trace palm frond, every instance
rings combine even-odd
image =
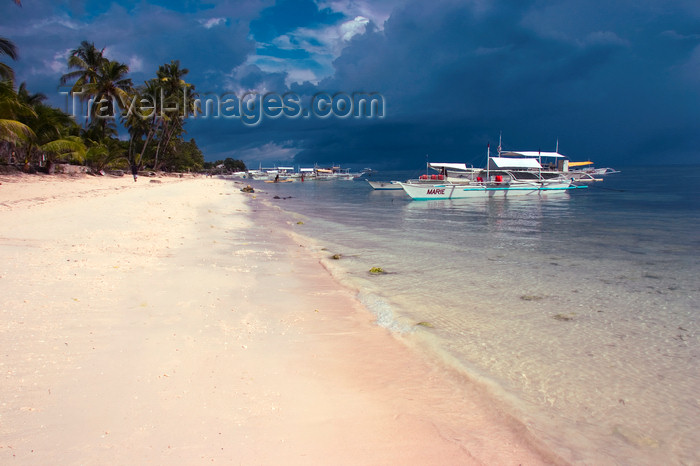
[[[61,139],[54,140],[40,146],[40,150],[58,155],[67,155],[79,161],[83,161],[85,159],[86,149],[85,145],[79,136],[68,136]]]
[[[36,137],[33,131],[25,124],[15,120],[5,119],[0,119],[0,140],[2,140],[16,144],[22,142],[34,139]]]
[[[86,153],[86,157],[89,159],[105,156],[109,154],[109,149],[103,144],[99,144],[89,148]]]
[[[0,36],[0,53],[8,56],[14,60],[16,60],[18,57],[17,49],[14,43],[8,39]]]
[[[6,64],[2,63],[0,63],[0,79],[12,82],[14,82],[14,72],[13,68]]]

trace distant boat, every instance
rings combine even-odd
[[[586,172],[593,175],[604,175],[616,173],[620,173],[620,171],[612,168],[607,167],[605,168],[593,168],[590,172]]]
[[[399,183],[395,181],[373,181],[367,180],[370,186],[375,190],[401,190],[403,189]]]
[[[602,168],[593,168],[593,161],[586,161],[584,162],[569,162],[568,166],[572,173],[582,173],[587,174],[593,176],[599,176],[616,173],[620,173],[620,171],[608,167]]]
[[[589,161],[583,162],[573,162],[568,160],[566,156],[561,154],[556,150],[555,152],[537,151],[499,151],[499,157],[504,157],[527,158],[536,159],[541,166],[540,174],[546,178],[564,176],[568,178],[572,178],[577,181],[602,181],[602,179],[597,179],[593,178],[594,172],[588,170],[572,169],[574,167],[586,166],[594,163]]]
[[[316,179],[320,181],[347,180],[355,180],[370,172],[365,169],[361,172],[351,172],[350,169],[344,168],[340,168],[340,166],[333,166],[329,168],[321,168],[315,167],[314,171],[316,174]]]

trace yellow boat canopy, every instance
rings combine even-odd
[[[585,161],[581,162],[569,162],[569,167],[575,167],[582,166],[591,165],[595,162],[589,161]]]

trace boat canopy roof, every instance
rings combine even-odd
[[[542,168],[538,161],[533,159],[525,158],[515,158],[497,157],[493,157],[489,159],[489,168],[497,168],[504,169],[508,168],[531,169],[540,169]]]
[[[312,168],[300,168],[299,172],[312,172],[315,170]]]
[[[504,151],[500,153],[501,156],[510,157],[518,157],[516,156],[525,157],[537,157],[535,158],[543,157],[548,157],[563,158],[567,157],[557,152],[533,151]]]
[[[573,167],[582,166],[591,165],[595,162],[589,161],[584,161],[580,162],[569,162],[569,167]]]
[[[436,169],[440,169],[444,168],[456,170],[462,170],[466,171],[467,167],[465,163],[429,163],[429,167]]]
[[[278,170],[289,170],[293,171],[294,169],[294,167],[283,167],[281,166],[276,168],[278,168]]]

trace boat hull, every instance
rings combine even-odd
[[[374,190],[402,190],[402,187],[396,182],[373,181],[366,180]]]
[[[563,181],[540,184],[529,183],[507,184],[486,183],[480,184],[444,184],[426,185],[406,183],[398,183],[413,200],[454,199],[481,198],[523,196],[545,194],[556,194],[565,193],[572,189],[583,188],[587,186],[575,186],[568,182]]]

